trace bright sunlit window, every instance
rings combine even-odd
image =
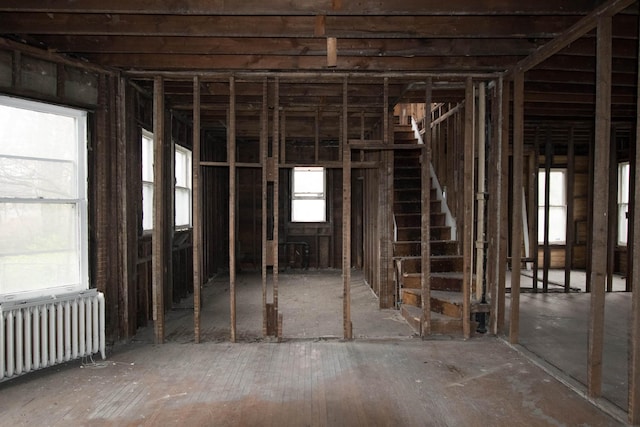
[[[154,141],[152,133],[143,129],[141,141],[142,151],[142,216],[143,230],[147,231],[153,229],[153,210],[154,172],[153,168],[154,150]]]
[[[549,244],[564,244],[566,241],[566,214],[567,210],[566,203],[566,170],[562,169],[551,169],[549,176],[549,221]],[[540,169],[538,176],[538,239],[539,243],[544,243],[545,215],[545,197],[546,175],[544,169]]]
[[[292,222],[326,222],[325,169],[321,167],[297,167],[293,169],[292,180]]]
[[[629,204],[629,194],[630,172],[630,166],[629,162],[625,162],[618,165],[618,195],[617,199],[618,205],[618,234],[617,241],[618,245],[625,246],[627,245],[628,231],[628,217],[627,219]]]
[[[192,222],[192,153],[188,149],[176,144],[175,147],[175,226],[181,228],[190,227]]]
[[[88,245],[86,159],[86,112],[47,104],[0,96],[0,301],[46,296],[88,289]]]

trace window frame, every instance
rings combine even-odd
[[[327,207],[327,169],[319,166],[298,166],[292,168],[291,175],[291,209],[290,222],[298,224],[324,224],[328,222]],[[296,180],[297,172],[322,172],[322,192],[296,192]],[[303,202],[306,201],[313,201],[317,202],[322,201],[322,219],[314,218],[307,220],[299,218],[296,214],[296,202]]]
[[[0,292],[0,303],[15,300],[30,300],[87,290],[90,286],[88,253],[89,248],[88,207],[88,165],[87,161],[88,139],[88,114],[85,110],[8,96],[0,95],[0,105],[8,107],[74,119],[74,130],[71,134],[74,140],[69,146],[75,150],[72,160],[62,160],[54,155],[44,156],[40,154],[36,156],[15,156],[8,154],[0,155],[3,159],[14,159],[53,163],[70,163],[73,171],[70,187],[74,193],[64,196],[53,197],[40,194],[36,196],[0,196],[0,204],[21,204],[35,206],[72,206],[71,216],[74,220],[70,227],[72,247],[68,248],[59,247],[45,252],[52,253],[71,252],[75,258],[73,269],[77,268],[77,276],[74,271],[72,281],[63,283],[46,283],[23,290],[17,291]],[[41,252],[27,251],[22,255],[26,257],[43,254]],[[46,220],[48,214],[43,212],[39,218]],[[25,263],[25,268],[29,268],[29,263]]]
[[[178,230],[184,230],[192,228],[193,224],[193,211],[192,207],[193,195],[192,170],[192,150],[177,143],[174,143],[174,228]],[[178,199],[177,195],[179,191],[188,193],[188,223],[177,224],[178,210]],[[186,162],[184,170],[184,179],[186,186],[179,185],[179,182],[177,174],[177,153],[180,152],[185,155]]]
[[[553,176],[554,173],[562,173],[562,204],[552,204],[551,199],[549,206],[549,216],[552,217],[551,212],[554,211],[561,210],[564,221],[564,234],[562,240],[551,240],[551,230],[548,242],[550,246],[557,245],[566,245],[567,229],[567,169],[556,167],[549,170],[549,177]],[[544,244],[544,226],[546,219],[544,214],[546,206],[545,205],[545,200],[544,187],[540,189],[540,177],[543,175],[546,182],[546,172],[545,168],[538,168],[538,227],[537,234],[538,244]],[[541,241],[540,237],[540,233],[543,233]],[[548,184],[553,186],[553,183]]]
[[[141,199],[142,211],[141,226],[143,234],[146,233],[150,233],[153,229],[153,197],[155,188],[154,177],[154,142],[155,144],[154,134],[150,131],[142,127],[141,132]],[[148,199],[146,204],[145,202],[145,188],[147,189],[150,196],[150,202]],[[150,140],[150,149],[146,150],[147,156],[145,156],[145,142]],[[145,213],[149,213],[147,220],[151,219],[148,223],[145,219]],[[147,162],[151,163],[148,165],[145,163]],[[150,209],[150,213],[146,211]],[[145,172],[151,172],[146,174]]]
[[[631,176],[630,161],[618,163],[617,204],[617,221],[616,242],[619,247],[627,247],[628,243],[628,220],[630,189],[631,179],[630,181]],[[626,226],[623,229],[621,222],[623,218]],[[623,181],[626,177],[626,185],[623,187]],[[624,230],[624,239],[622,235],[622,230]],[[625,189],[627,194],[623,194]],[[624,171],[626,168],[626,174]]]

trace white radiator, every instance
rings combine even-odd
[[[82,292],[34,301],[0,303],[0,382],[25,373],[100,352],[103,359],[105,358],[105,306],[103,294],[93,289]]]

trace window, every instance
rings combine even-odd
[[[326,222],[325,184],[325,170],[321,167],[295,167],[293,170],[292,183],[292,222]]]
[[[86,112],[35,102],[0,96],[0,302],[20,298],[26,299],[88,289],[88,245],[86,167]]]
[[[147,231],[153,229],[153,196],[154,186],[153,182],[154,178],[153,162],[154,156],[154,141],[152,133],[143,129],[141,142],[142,148],[142,218],[143,230]]]
[[[549,244],[564,244],[566,241],[566,184],[565,180],[566,170],[562,169],[551,169],[549,177]],[[539,243],[544,243],[545,215],[545,193],[546,175],[544,169],[540,169],[538,176],[538,239]]]
[[[618,204],[618,224],[617,241],[618,245],[625,246],[627,245],[628,221],[627,214],[628,216],[629,194],[630,172],[630,166],[629,162],[625,162],[618,165],[618,194],[617,198]]]
[[[192,155],[191,151],[179,145],[175,144],[175,220],[175,227],[190,227],[192,224],[192,181],[191,177],[192,173]]]

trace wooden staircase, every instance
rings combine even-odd
[[[394,257],[397,284],[399,288],[402,314],[416,330],[420,332],[421,302],[421,175],[420,150],[396,150],[394,157],[394,212],[396,224],[397,236],[394,246]],[[431,188],[430,218],[431,282],[431,333],[462,333],[462,305],[463,259],[459,252],[458,242],[451,239],[451,228],[446,225],[446,216],[437,197],[435,188]],[[418,144],[410,125],[396,125],[394,129],[394,144]]]

